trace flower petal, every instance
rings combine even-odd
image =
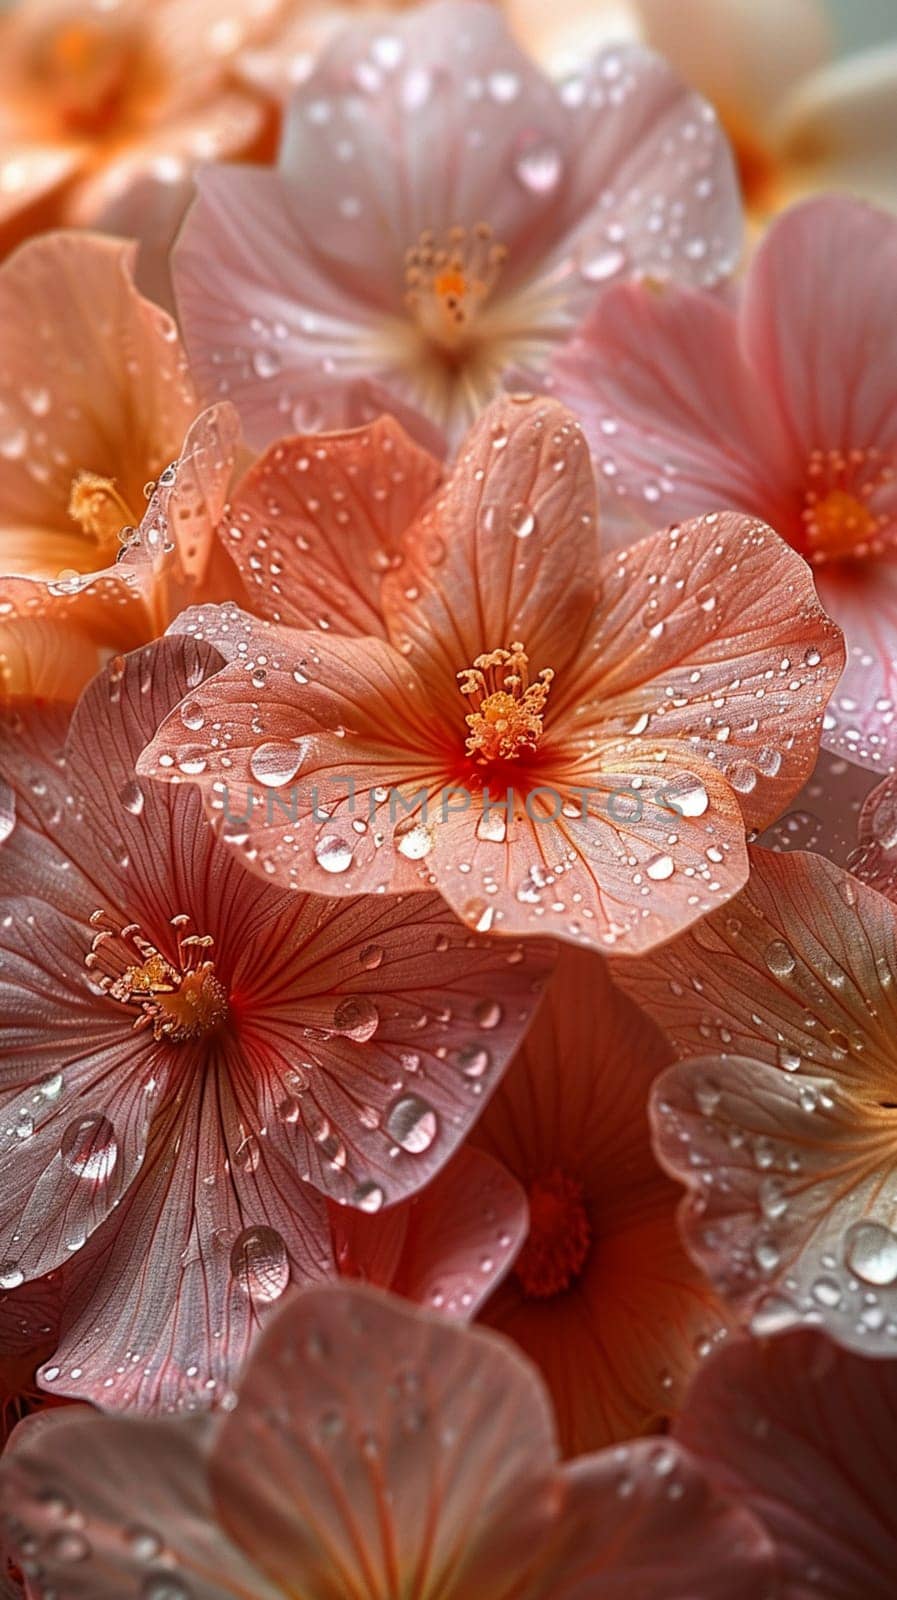
[[[484,1321],[515,1339],[542,1370],[554,1402],[563,1450],[570,1456],[633,1437],[676,1410],[699,1347],[720,1329],[720,1309],[676,1237],[670,1182],[653,1157],[645,1105],[651,1083],[670,1059],[670,1049],[659,1030],[610,981],[605,963],[588,952],[565,949],[528,1036],[473,1135],[477,1144],[497,1156],[525,1187],[535,1208],[546,1181],[563,1184],[579,1206],[588,1230],[582,1261],[569,1254],[571,1226],[559,1237],[538,1233],[543,1290],[549,1289],[548,1272],[568,1268],[571,1281],[553,1293],[535,1294],[524,1257],[484,1309]]]
[[[817,1332],[799,1332],[767,1344],[745,1340],[729,1343],[700,1371],[675,1434],[701,1462],[720,1490],[759,1517],[773,1538],[787,1600],[844,1600],[856,1594],[872,1600],[889,1600],[897,1558],[897,1522],[888,1483],[892,1480],[897,1419],[897,1372],[893,1363],[865,1360],[837,1349]]]
[[[598,559],[596,490],[587,448],[580,428],[571,414],[551,400],[526,398],[496,400],[470,432],[443,494],[407,533],[405,565],[384,580],[383,600],[390,636],[437,695],[454,707],[460,703],[456,676],[481,654],[522,639],[534,672],[550,665],[558,674],[574,657],[595,601]]]
[[[855,875],[892,900],[897,900],[897,858],[894,853],[897,842],[897,779],[892,775],[883,780],[868,796],[861,812],[857,833],[856,850],[849,863],[851,870]]]
[[[663,1075],[652,1098],[657,1147],[665,1166],[691,1190],[681,1215],[689,1247],[719,1288],[760,1331],[776,1331],[804,1320],[823,1324],[842,1344],[871,1353],[891,1354],[893,1313],[897,1306],[897,1244],[889,1192],[895,1170],[893,1049],[897,940],[891,903],[818,856],[755,851],[749,887],[736,902],[642,964],[618,964],[617,975],[666,1030],[685,1060]]]
[[[821,69],[796,86],[780,110],[780,137],[783,148],[816,189],[842,188],[880,205],[892,207],[895,199],[894,170],[891,155],[894,145],[897,92],[897,47],[892,43],[853,52]]]
[[[881,773],[892,767],[897,757],[897,566],[890,560],[856,563],[853,571],[832,573],[823,568],[817,581],[820,597],[831,615],[842,628],[848,648],[845,670],[829,703],[822,738],[827,749]]]
[[[331,1208],[335,1251],[341,1274],[375,1284],[458,1320],[470,1320],[510,1266],[527,1231],[525,1194],[507,1170],[483,1151],[463,1145],[426,1188],[412,1200],[374,1217],[342,1207]]]
[[[30,1575],[36,1563],[43,1587],[47,1582],[72,1600],[144,1600],[153,1593],[177,1595],[177,1586],[193,1600],[282,1600],[283,1591],[269,1584],[264,1575],[225,1534],[217,1521],[207,1478],[207,1429],[198,1418],[176,1429],[168,1422],[104,1417],[100,1435],[95,1428],[98,1418],[80,1408],[70,1408],[41,1419],[42,1427],[23,1427],[0,1469],[0,1498],[5,1526],[12,1528],[14,1546]],[[78,1511],[82,1533],[60,1528],[59,1504],[70,1504]],[[48,1482],[56,1493],[47,1496]]]
[[[647,759],[656,744],[661,759],[699,756],[717,767],[736,793],[748,827],[763,827],[782,811],[813,769],[826,702],[844,663],[841,631],[827,618],[816,598],[809,568],[766,525],[736,514],[712,514],[644,539],[606,562],[603,607],[595,628],[593,648],[554,715],[569,716],[572,701],[582,728],[580,743],[594,718],[604,739],[639,734],[639,747]]]
[[[247,583],[257,613],[292,627],[372,635],[385,633],[379,594],[383,575],[398,558],[402,535],[442,481],[441,464],[412,442],[394,419],[384,416],[365,429],[325,436],[295,438],[275,444],[251,467],[232,497],[228,550]]]

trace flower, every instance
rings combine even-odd
[[[3,771],[13,793],[13,823],[0,855],[4,981],[0,1156],[0,1288],[13,1288],[67,1263],[74,1278],[56,1357],[40,1371],[43,1386],[112,1406],[164,1407],[206,1404],[227,1392],[260,1319],[289,1286],[335,1274],[325,1195],[369,1211],[416,1191],[457,1147],[519,1041],[549,962],[549,948],[474,941],[437,897],[345,902],[290,896],[257,881],[212,836],[195,795],[137,781],[132,762],[161,716],[189,696],[216,658],[188,641],[173,638],[118,659],[89,687],[75,712],[62,760],[57,753],[62,714],[21,719],[4,754]]]
[[[62,694],[72,699],[100,664],[102,651],[131,649],[160,633],[188,598],[222,598],[241,593],[235,569],[213,533],[222,511],[237,447],[237,420],[226,406],[201,415],[171,317],[138,295],[133,283],[134,247],[98,237],[59,233],[25,244],[0,270],[0,662],[7,694]],[[145,490],[158,481],[158,492],[147,507]]]
[[[338,36],[292,99],[277,170],[210,165],[198,176],[198,193],[175,250],[173,270],[179,312],[198,383],[209,400],[233,399],[252,445],[262,447],[285,432],[347,425],[357,379],[371,382],[386,402],[419,410],[454,443],[498,388],[506,368],[542,369],[553,345],[565,336],[611,279],[641,271],[710,286],[726,275],[738,256],[742,219],[729,152],[710,107],[682,87],[662,61],[634,47],[601,55],[561,92],[513,44],[497,7],[472,0],[443,0],[390,19],[364,18]]]
[[[675,1412],[699,1354],[722,1332],[719,1304],[679,1243],[675,1215],[675,1188],[653,1157],[645,1103],[652,1080],[673,1056],[662,1035],[610,981],[605,963],[591,952],[565,949],[533,1025],[472,1138],[500,1160],[527,1190],[530,1232],[513,1270],[486,1305],[482,1318],[517,1342],[541,1370],[551,1392],[563,1451],[572,1455],[644,1433]]]
[[[152,247],[158,219],[165,215],[169,191],[177,191],[185,204],[190,171],[198,161],[261,151],[269,114],[260,99],[228,79],[230,64],[242,47],[271,33],[283,0],[233,0],[226,6],[204,0],[23,0],[0,17],[0,87],[4,109],[0,137],[0,250],[6,251],[32,233],[50,226],[104,226],[117,207],[129,206],[129,220]],[[138,189],[144,202],[142,215],[133,201]]]
[[[0,1294],[0,1451],[4,1450],[15,1426],[25,1417],[55,1404],[54,1397],[38,1387],[36,1373],[39,1366],[52,1355],[57,1342],[61,1318],[62,1294],[61,1274],[56,1274],[20,1289]],[[0,1550],[0,1575],[4,1569]]]
[[[646,961],[616,964],[615,975],[665,1030],[682,1059],[660,1076],[651,1095],[656,1150],[665,1168],[689,1190],[679,1213],[685,1243],[717,1288],[757,1332],[775,1332],[804,1322],[822,1326],[843,1345],[870,1354],[893,1355],[897,1303],[897,1247],[893,1192],[897,1161],[897,1075],[893,1043],[897,1021],[897,933],[894,904],[820,856],[753,851],[749,886],[728,906]]]
[[[717,1487],[760,1519],[775,1543],[783,1600],[838,1600],[860,1595],[866,1600],[890,1600],[897,1563],[897,1520],[891,1488],[897,1464],[897,1370],[893,1361],[873,1361],[839,1350],[817,1331],[799,1331],[769,1343],[744,1340],[729,1342],[700,1370],[674,1436],[694,1452]]]
[[[897,871],[895,867],[895,846],[897,842],[897,813],[894,806],[897,795],[897,781],[892,774],[879,784],[866,796],[857,824],[853,850],[847,863],[854,874],[893,900],[897,900]]]
[[[742,887],[746,874],[745,827],[762,827],[783,809],[812,766],[822,708],[841,665],[841,638],[817,606],[807,565],[753,518],[718,515],[658,534],[604,562],[599,561],[594,477],[581,431],[570,414],[550,401],[497,401],[472,432],[446,485],[410,525],[398,560],[393,526],[380,534],[393,476],[403,503],[426,475],[409,444],[356,470],[349,499],[343,464],[334,467],[332,508],[325,512],[330,446],[322,440],[314,492],[304,490],[309,441],[274,446],[236,519],[238,560],[277,574],[269,607],[302,630],[254,620],[229,607],[204,607],[174,625],[212,642],[230,665],[197,690],[196,729],[174,712],[139,761],[146,775],[199,783],[217,825],[253,868],[283,885],[338,894],[438,889],[472,928],[513,934],[545,933],[620,951],[645,948],[676,932]]]
[[[756,1516],[714,1494],[686,1451],[670,1441],[641,1441],[560,1466],[546,1396],[537,1373],[496,1336],[435,1319],[369,1289],[330,1286],[298,1294],[272,1321],[240,1385],[237,1408],[205,1426],[196,1418],[161,1421],[59,1413],[38,1431],[25,1430],[0,1466],[3,1524],[29,1576],[75,1600],[130,1600],[159,1593],[283,1600],[289,1597],[418,1595],[419,1600],[588,1600],[599,1592],[638,1595],[639,1600],[755,1600],[771,1580],[771,1545]],[[77,1516],[74,1526],[63,1520],[70,1506]]]
[[[895,542],[897,519],[897,220],[854,200],[828,196],[797,207],[775,222],[753,259],[738,307],[674,288],[620,287],[598,306],[580,340],[557,363],[558,396],[578,409],[610,489],[609,508],[619,538],[629,537],[663,506],[668,517],[681,518],[726,505],[764,518],[812,564],[822,602],[845,629],[848,665],[824,728],[825,746],[865,766],[887,768],[897,757],[897,702],[892,661],[897,649]]]
[[[585,52],[611,37],[641,40],[667,58],[674,70],[714,105],[734,152],[744,198],[752,221],[760,226],[772,212],[815,190],[842,187],[886,205],[895,199],[893,152],[897,49],[883,45],[834,60],[831,21],[824,0],[796,0],[786,8],[768,0],[690,0],[672,7],[667,0],[571,0],[561,7],[546,7],[543,0],[509,0],[508,8],[515,34],[552,71],[573,72]]]

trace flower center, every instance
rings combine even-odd
[[[808,483],[801,515],[808,560],[817,565],[832,560],[855,559],[880,554],[884,543],[883,537],[892,519],[874,509],[872,502],[876,493],[894,480],[894,467],[874,448],[845,451],[814,451],[808,466]]]
[[[461,694],[471,699],[472,708],[465,720],[470,731],[466,741],[466,753],[480,764],[501,760],[513,760],[535,752],[543,731],[543,715],[554,673],[552,668],[543,668],[532,683],[529,678],[529,662],[522,642],[513,642],[509,649],[495,649],[476,658],[472,667],[457,674]]]
[[[129,86],[135,81],[136,45],[132,33],[111,19],[86,18],[73,14],[69,19],[44,34],[36,43],[33,58],[33,72],[38,86],[55,107],[65,129],[74,134],[94,135],[102,133],[120,117]]]
[[[582,1184],[562,1172],[556,1171],[532,1182],[529,1192],[530,1229],[514,1269],[526,1295],[531,1298],[548,1299],[570,1288],[581,1275],[591,1248],[592,1235],[585,1205]]]
[[[101,558],[103,564],[112,561],[125,540],[122,536],[134,528],[136,520],[129,506],[117,489],[113,480],[83,469],[77,473],[72,481],[68,506],[68,514],[97,547],[98,555],[93,560],[95,565]]]
[[[424,334],[443,351],[456,352],[470,341],[472,328],[479,311],[494,289],[507,254],[506,247],[495,241],[489,224],[480,222],[470,229],[456,225],[440,236],[431,229],[423,230],[416,244],[406,254],[405,267],[406,303]]]
[[[202,957],[214,944],[212,936],[187,933],[189,918],[182,914],[170,919],[177,936],[177,966],[171,964],[141,933],[137,923],[119,927],[101,910],[92,915],[91,924],[98,929],[85,960],[87,967],[98,974],[98,985],[108,996],[135,1011],[134,1030],[152,1027],[154,1038],[175,1043],[198,1039],[223,1023],[228,1015],[228,994],[216,975],[213,961]]]

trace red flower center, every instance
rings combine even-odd
[[[538,1299],[548,1299],[570,1288],[581,1275],[591,1249],[592,1235],[581,1183],[562,1172],[556,1171],[533,1181],[529,1191],[530,1229],[515,1266],[515,1271],[526,1295]]]
[[[120,928],[101,910],[90,919],[98,929],[86,959],[87,966],[96,973],[99,987],[112,998],[135,1011],[134,1030],[151,1026],[155,1039],[177,1043],[202,1037],[225,1022],[229,1012],[227,991],[217,978],[212,960],[204,958],[214,942],[211,936],[185,932],[190,920],[182,914],[171,919],[177,938],[177,965],[172,964],[142,935],[136,923]]]

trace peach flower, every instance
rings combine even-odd
[[[661,1075],[651,1096],[656,1148],[665,1168],[688,1188],[680,1213],[686,1244],[719,1290],[757,1332],[775,1332],[804,1323],[823,1326],[838,1342],[864,1353],[893,1356],[897,1329],[897,1070],[893,1045],[897,1023],[897,912],[891,902],[820,856],[753,851],[750,884],[730,905],[644,961],[616,964],[615,973],[666,1031],[682,1060]]]
[[[62,710],[19,719],[2,757],[14,807],[0,856],[3,1064],[0,1076],[0,1289],[17,1288],[67,1264],[63,1325],[56,1354],[40,1368],[43,1387],[117,1407],[203,1406],[226,1393],[260,1322],[289,1286],[336,1274],[327,1196],[370,1213],[419,1190],[461,1142],[523,1034],[552,955],[550,946],[473,940],[437,896],[343,902],[288,895],[253,878],[212,836],[195,795],[137,781],[133,759],[168,709],[189,697],[217,658],[187,640],[168,639],[111,662],[78,703],[61,757]],[[519,1231],[517,1188],[505,1180],[467,1244],[482,1249],[483,1234]]]
[[[509,1278],[487,1303],[482,1319],[514,1339],[540,1368],[551,1392],[564,1453],[575,1454],[649,1431],[676,1411],[685,1385],[700,1356],[724,1330],[719,1304],[678,1240],[675,1213],[675,1187],[653,1158],[646,1104],[652,1080],[671,1060],[672,1052],[658,1029],[610,981],[605,963],[591,952],[565,949],[528,1036],[472,1136],[477,1144],[499,1158],[527,1189],[530,1231]]]
[[[0,1467],[0,1500],[4,1529],[30,1578],[73,1600],[327,1600],[412,1596],[423,1600],[692,1600],[754,1600],[770,1591],[772,1546],[757,1516],[716,1494],[687,1451],[671,1441],[640,1441],[563,1465],[558,1462],[549,1403],[537,1373],[503,1339],[421,1314],[371,1289],[330,1287],[301,1293],[278,1312],[241,1381],[236,1408],[212,1422],[101,1417],[70,1409],[22,1431]]]
[[[237,449],[237,421],[226,406],[197,417],[198,404],[172,319],[137,293],[133,280],[134,246],[98,237],[59,233],[27,243],[0,269],[0,654],[6,691],[14,694],[59,693],[73,699],[108,651],[130,649],[161,633],[188,598],[224,598],[241,592],[236,572],[213,532],[221,514]],[[146,489],[159,488],[147,506]]]
[[[227,606],[186,613],[174,626],[211,641],[229,665],[196,691],[194,715],[174,711],[139,762],[146,775],[198,783],[220,830],[253,869],[276,882],[332,895],[438,889],[473,929],[514,934],[548,933],[605,948],[637,950],[666,939],[738,890],[748,874],[744,830],[764,826],[783,810],[813,766],[823,707],[843,662],[840,635],[815,602],[809,568],[767,528],[749,517],[716,515],[647,538],[627,552],[600,560],[594,477],[582,433],[571,415],[551,401],[497,401],[471,433],[448,482],[405,529],[400,550],[393,511],[409,511],[439,472],[393,425],[357,436],[354,464],[325,440],[294,440],[272,447],[235,495],[232,547],[241,566],[272,578],[261,623]]]

